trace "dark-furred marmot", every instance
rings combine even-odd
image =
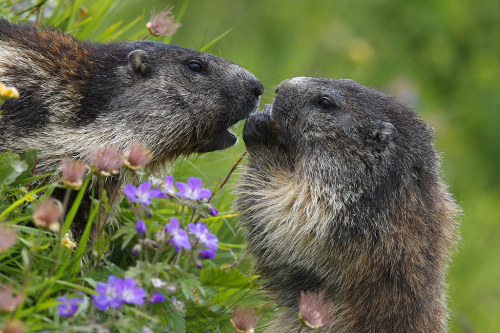
[[[263,92],[263,85],[251,73],[236,64],[212,55],[158,42],[148,41],[108,44],[100,44],[77,41],[68,35],[53,29],[42,29],[12,24],[0,18],[0,82],[18,89],[21,98],[8,100],[2,107],[3,112],[0,118],[0,152],[8,151],[19,152],[34,149],[38,151],[37,172],[44,173],[57,169],[60,159],[68,157],[82,158],[98,149],[113,145],[126,150],[135,142],[141,142],[153,151],[152,166],[160,166],[178,156],[227,148],[236,142],[236,137],[228,131],[229,127],[248,116],[258,105],[259,97]]]
[[[416,112],[391,97],[353,81],[299,77],[283,81],[276,89],[277,94],[272,105],[265,108],[264,112],[252,114],[245,124],[243,137],[249,153],[248,162],[237,184],[237,206],[241,213],[241,222],[247,234],[248,248],[256,256],[256,268],[277,303],[286,308],[272,323],[269,332],[295,332],[300,326],[297,301],[301,291],[322,291],[333,306],[334,323],[320,332],[444,332],[447,328],[447,316],[445,273],[457,235],[456,219],[459,211],[440,175],[439,157],[433,146],[433,135],[430,127],[420,120]]]

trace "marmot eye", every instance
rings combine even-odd
[[[199,61],[195,60],[189,60],[191,61],[187,62],[186,67],[193,72],[194,72],[198,73],[203,71],[203,67],[201,63]]]
[[[318,106],[323,109],[325,110],[329,110],[334,108],[336,106],[334,102],[333,102],[327,98],[326,97],[322,97],[318,102]]]

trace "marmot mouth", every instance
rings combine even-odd
[[[257,112],[258,106],[258,100],[253,108],[254,109],[238,115],[233,114],[233,118],[228,121],[222,128],[220,128],[208,137],[201,141],[196,144],[194,150],[199,153],[205,153],[228,148],[232,146],[236,143],[238,139],[236,135],[231,132],[231,128],[235,126],[242,121],[248,118],[252,113]]]
[[[237,141],[237,136],[232,133],[228,130],[224,130],[214,134],[208,139],[200,142],[195,146],[195,151],[199,153],[203,153],[210,152],[227,148],[233,146]]]

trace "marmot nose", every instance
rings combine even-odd
[[[264,93],[264,88],[262,83],[258,80],[256,80],[253,84],[253,89],[252,91],[255,96],[258,97]]]
[[[284,86],[290,82],[290,79],[286,79],[282,81],[275,89],[275,93],[277,94],[280,89]]]

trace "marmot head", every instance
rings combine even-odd
[[[229,127],[246,118],[257,108],[263,89],[261,82],[247,70],[231,62],[209,54],[159,42],[149,41],[109,44],[98,44],[78,41],[68,35],[52,29],[42,29],[12,24],[0,19],[0,75],[3,83],[16,87],[20,94],[20,98],[7,101],[2,107],[3,113],[0,123],[0,150],[22,151],[32,149],[38,150],[40,159],[39,167],[47,171],[63,157],[83,158],[97,148],[102,148],[113,144],[122,149],[128,149],[133,142],[143,142],[153,153],[152,167],[161,166],[179,156],[212,151],[229,147],[237,141],[236,137],[228,131]]]
[[[148,146],[162,148],[166,153],[187,154],[194,152],[206,152],[226,148],[236,143],[236,137],[228,131],[229,127],[246,118],[257,108],[263,89],[261,82],[251,73],[238,65],[210,54],[156,42],[135,42],[127,45],[127,54],[123,54],[122,63],[116,66],[117,78],[120,82],[118,91],[111,94],[113,98],[107,112],[102,116],[114,124],[117,118],[124,120],[124,127],[133,129],[138,133],[149,127],[147,131],[153,141],[146,139]],[[157,154],[163,155],[158,149]]]
[[[433,136],[430,127],[423,122],[413,110],[389,96],[350,80],[339,80],[299,77],[283,81],[276,89],[277,94],[272,105],[267,106],[263,112],[253,114],[246,123],[243,135],[252,163],[257,164],[263,155],[261,147],[273,147],[268,153],[274,155],[280,167],[288,168],[310,186],[310,191],[321,201],[335,208],[332,212],[336,218],[345,219],[346,215],[338,214],[338,210],[348,212],[360,222],[365,218],[368,224],[375,223],[377,213],[382,220],[387,208],[394,207],[394,201],[403,190],[425,197],[438,181],[438,156],[432,145]]]

